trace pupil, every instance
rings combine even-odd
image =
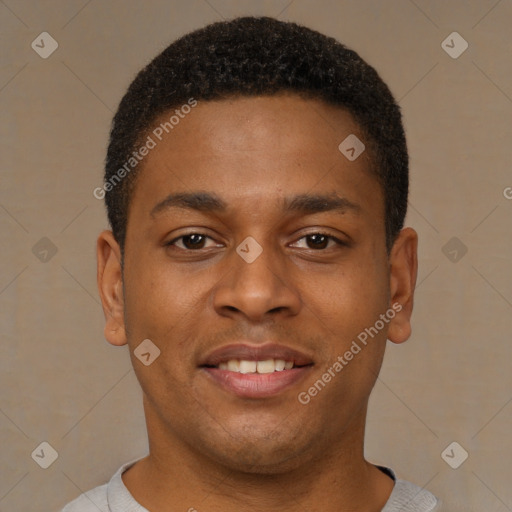
[[[316,235],[310,235],[309,237],[309,241],[312,241],[313,248],[325,248],[327,244],[327,237],[324,235],[318,234],[314,234]]]
[[[183,241],[184,245],[188,248],[197,248],[202,245],[204,241],[204,237],[202,235],[196,234],[191,234],[193,235],[188,235],[184,237]]]

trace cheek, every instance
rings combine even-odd
[[[386,274],[364,265],[364,272],[354,272],[349,275],[332,275],[329,291],[324,292],[316,308],[313,318],[329,339],[317,378],[330,381],[325,398],[341,416],[364,401],[373,387],[381,366],[385,349],[390,316],[384,318],[387,322],[381,319],[381,315],[385,315],[389,308],[388,301],[388,290]]]
[[[388,323],[382,323],[380,315],[385,314],[388,308],[388,280],[385,265],[374,265],[362,259],[358,263],[334,273],[321,286],[317,286],[316,303],[312,318],[329,338],[319,374],[315,378],[329,380],[328,389],[324,396],[325,400],[342,416],[367,398],[373,387],[381,366],[386,343]]]
[[[149,386],[167,386],[169,382],[179,383],[184,380],[183,374],[187,369],[183,367],[183,361],[187,361],[186,344],[182,342],[190,333],[188,321],[194,314],[194,305],[187,292],[187,288],[180,285],[178,293],[173,279],[153,265],[145,265],[142,260],[138,268],[130,267],[126,268],[125,293],[125,323],[128,343],[134,369],[144,390]],[[147,357],[139,360],[136,356],[138,348],[143,340],[149,340],[156,348],[148,351],[159,355],[147,366],[145,365]]]
[[[192,290],[181,285],[177,287],[181,292],[176,292],[176,283],[168,276],[140,271],[127,287],[126,298],[126,315],[125,319],[130,356],[135,373],[146,398],[153,407],[171,414],[177,409],[185,408],[191,403],[190,374],[193,369],[191,349],[194,343],[186,343],[194,333],[193,326],[197,318],[199,304]],[[148,338],[157,348],[157,357],[148,365],[136,356],[138,346]]]
[[[162,261],[158,258],[142,260],[137,260],[137,264],[127,268],[126,274],[125,307],[130,332],[147,337],[160,337],[164,335],[166,339],[181,326],[197,304],[196,298],[199,292],[197,281],[193,279],[185,280],[168,262]]]
[[[374,324],[381,314],[387,310],[389,298],[389,278],[386,265],[381,263],[377,264],[371,261],[366,261],[362,258],[347,265],[340,265],[327,275],[321,277],[316,275],[314,281],[308,282],[303,290],[310,290],[304,293],[304,303],[312,309],[318,318],[324,321],[333,334],[341,339],[357,335],[360,331]]]

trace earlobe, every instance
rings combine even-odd
[[[121,257],[121,253],[120,248],[111,231],[103,231],[99,236],[97,242],[97,280],[99,292],[106,321],[104,331],[105,337],[109,343],[119,346],[123,345],[127,343],[125,330],[124,317],[124,302]]]
[[[397,237],[391,251],[390,260],[390,290],[391,304],[397,313],[390,323],[388,334],[388,339],[393,342],[398,343],[404,342],[410,337],[411,331],[411,318],[413,307],[414,296],[417,274],[417,245],[418,237],[416,232],[411,228],[404,228]]]

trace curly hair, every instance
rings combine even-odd
[[[343,108],[351,114],[366,137],[365,142],[370,149],[372,172],[380,183],[384,195],[386,241],[388,252],[402,227],[407,209],[408,183],[408,154],[400,110],[389,89],[375,70],[355,52],[334,39],[300,25],[267,17],[242,17],[229,21],[217,22],[183,36],[171,44],[138,73],[122,99],[113,120],[105,166],[104,182],[108,183],[129,158],[159,117],[171,109],[186,103],[192,98],[205,101],[241,96],[275,95],[282,92],[293,92],[306,97],[322,100],[328,104]],[[114,235],[123,251],[130,203],[139,165],[115,186],[106,188],[105,199],[108,217]]]

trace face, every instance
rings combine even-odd
[[[364,135],[347,112],[320,102],[291,95],[199,102],[144,158],[130,205],[123,272],[120,268],[120,251],[110,232],[101,234],[98,245],[100,290],[107,318],[106,338],[115,345],[128,343],[134,368],[143,390],[150,442],[204,457],[230,467],[253,472],[279,472],[336,448],[341,441],[362,434],[367,401],[382,362],[386,338],[401,342],[409,336],[409,320],[416,269],[415,232],[403,230],[390,255],[386,252],[383,197],[380,185],[371,173],[368,150],[351,162],[338,150],[339,143],[352,133],[364,142]],[[147,338],[161,353],[146,367],[133,352]]]

